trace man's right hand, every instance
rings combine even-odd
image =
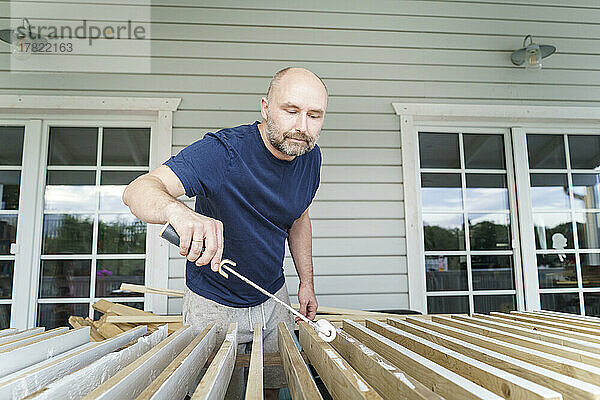
[[[223,253],[224,244],[223,231],[223,225],[221,221],[198,214],[181,203],[178,205],[174,204],[167,206],[167,220],[173,227],[180,237],[180,245],[179,243],[180,254],[198,266],[202,266],[210,263],[213,271],[218,272],[218,265],[221,261]]]

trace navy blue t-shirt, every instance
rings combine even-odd
[[[285,241],[292,225],[310,205],[320,182],[321,153],[317,145],[309,152],[290,161],[280,160],[273,156],[262,141],[257,122],[251,125],[244,125],[207,134],[164,163],[180,178],[188,197],[196,196],[195,211],[201,214],[222,221],[224,229],[224,250],[223,257],[237,262],[236,270],[271,293],[275,293],[284,285],[283,263],[285,251]],[[251,307],[263,302],[269,298],[231,274],[227,280],[208,266],[199,267],[188,261],[186,268],[186,284],[194,292],[206,298],[231,307]]]

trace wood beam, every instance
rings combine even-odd
[[[257,322],[254,326],[252,349],[245,396],[245,400],[262,400],[264,395],[263,392],[263,360],[262,325]]]

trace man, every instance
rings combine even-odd
[[[248,351],[247,344],[251,343],[254,324],[259,322],[263,327],[264,353],[277,352],[277,323],[284,320],[289,330],[293,329],[293,320],[290,313],[274,301],[232,275],[227,280],[215,272],[222,257],[236,261],[238,271],[287,303],[289,299],[282,268],[286,237],[300,280],[298,294],[300,312],[311,320],[315,317],[317,306],[312,274],[312,234],[308,208],[319,185],[321,154],[315,143],[321,131],[327,104],[327,90],[321,79],[307,69],[287,68],[278,72],[270,83],[267,95],[261,99],[262,122],[207,134],[153,171],[136,179],[125,190],[123,200],[135,215],[146,222],[161,224],[169,222],[180,235],[180,254],[187,258],[183,315],[185,323],[200,329],[210,323],[217,323],[218,341],[223,339],[229,323],[238,322],[238,353]],[[265,368],[264,377],[267,398],[276,398],[279,387],[285,387],[284,371],[280,368]],[[228,394],[229,398],[240,398],[242,374],[236,370]],[[176,199],[184,194],[196,197],[195,212]]]

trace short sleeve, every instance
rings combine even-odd
[[[315,162],[316,166],[315,180],[312,194],[312,198],[313,200],[320,185],[320,176],[322,161],[322,156],[321,151],[318,145],[317,146],[316,144],[314,149],[316,152]]]
[[[211,133],[207,133],[203,139],[197,141],[180,151],[177,155],[172,157],[163,164],[167,166],[176,174],[182,183],[188,197],[193,197],[199,195],[206,197],[210,197],[217,192],[224,179],[230,164],[230,154],[226,142],[223,138]]]

